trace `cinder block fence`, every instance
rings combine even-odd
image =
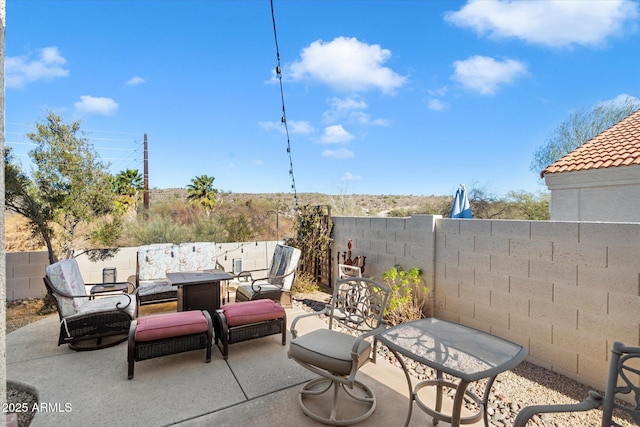
[[[416,215],[409,218],[372,218],[334,217],[333,259],[346,250],[348,239],[353,241],[352,256],[366,256],[365,276],[380,279],[383,272],[397,264],[407,269],[415,266],[421,268],[432,296],[431,312],[437,317],[453,321],[495,334],[529,347],[528,361],[560,373],[587,385],[603,390],[605,385],[610,351],[613,341],[621,341],[629,345],[640,345],[640,224],[460,219],[446,219],[439,216]]]
[[[46,293],[43,281],[46,266],[49,264],[47,252],[25,252],[23,253],[7,253],[6,258],[7,275],[6,280],[6,297],[8,301],[29,298],[42,298]],[[233,272],[233,259],[241,259],[243,270],[261,269],[268,267],[275,245],[279,242],[271,241],[261,242],[238,242],[218,244],[218,260],[226,271]],[[116,268],[116,281],[126,281],[136,274],[136,263],[137,247],[120,248],[115,257],[104,261],[92,262],[86,256],[81,255],[77,258],[81,272],[86,283],[101,283],[103,279],[103,268]]]

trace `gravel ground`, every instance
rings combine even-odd
[[[527,362],[523,362],[512,370],[499,374],[492,387],[487,410],[491,426],[502,427],[512,426],[521,408],[532,405],[577,403],[587,397],[590,388],[564,376]],[[527,426],[551,427],[600,426],[602,421],[602,411],[598,409],[586,412],[561,413],[549,415],[534,416]],[[294,303],[309,311],[320,311],[329,299],[327,295],[313,294],[311,295],[298,295]],[[417,381],[435,377],[435,372],[409,359],[404,359],[405,365],[410,369],[410,373]],[[615,415],[613,420],[623,427],[638,426],[625,413]],[[384,346],[380,345],[377,353],[396,366],[401,366],[394,355]],[[468,387],[477,395],[482,396],[486,381],[480,381]],[[446,375],[444,379],[455,380]]]

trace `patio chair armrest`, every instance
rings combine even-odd
[[[369,337],[374,337],[374,347],[377,342],[377,335],[384,331],[386,329],[386,325],[380,324],[377,328],[373,329],[358,336],[354,342],[351,353],[353,357],[357,357],[359,353],[359,347],[361,342]],[[375,353],[376,349],[374,348],[373,350]]]
[[[579,403],[571,404],[547,405],[538,405],[525,407],[520,411],[515,420],[515,427],[525,427],[528,421],[535,415],[539,413],[579,412],[588,411],[600,407],[603,401],[603,397],[598,393],[593,390],[589,392],[589,396]]]
[[[133,301],[131,294],[127,294],[122,294],[127,297],[129,301],[128,302],[126,305],[121,305],[123,304],[119,301],[115,304],[116,308],[117,309],[121,311],[122,311],[129,307]],[[136,300],[136,305],[137,303],[137,298]]]
[[[292,322],[290,328],[291,333],[293,338],[297,338],[298,332],[296,326],[299,320],[305,318],[327,314],[328,311],[326,307],[324,310],[308,313],[302,314],[295,317]]]
[[[259,287],[257,291],[254,287],[255,283],[262,280],[267,280],[272,281],[274,280],[283,279],[294,274],[295,274],[296,270],[295,270],[283,275],[274,276],[268,277],[263,277],[254,279],[253,278],[251,287],[254,292],[260,292],[260,285],[255,285]]]
[[[118,282],[108,283],[110,285],[127,285],[127,294],[135,294],[137,291],[137,287],[135,281],[130,280],[135,276],[131,276],[130,275],[127,281],[122,281]],[[85,286],[92,286],[90,287],[96,286],[105,285],[105,283],[85,283]]]
[[[52,290],[54,294],[56,294],[66,298],[88,298],[91,296],[87,294],[81,295],[73,295],[63,291],[57,288],[53,288]]]

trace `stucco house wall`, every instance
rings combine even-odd
[[[603,169],[595,169],[545,175],[545,183],[551,192],[550,209],[550,219],[556,221],[594,221],[617,222],[640,222],[640,166],[633,166]]]
[[[550,219],[554,221],[594,221],[617,222],[640,222],[640,109],[612,126],[547,167],[541,174],[551,192],[550,209]]]

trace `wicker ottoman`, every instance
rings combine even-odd
[[[214,319],[215,341],[217,346],[220,340],[223,359],[228,359],[228,344],[282,333],[282,345],[286,345],[286,311],[278,302],[266,299],[257,300],[228,304],[217,310]]]
[[[166,355],[206,348],[206,363],[210,362],[211,358],[212,338],[212,321],[208,311],[188,311],[147,316],[132,321],[129,332],[128,345],[128,379],[132,379],[134,375],[134,362]]]

